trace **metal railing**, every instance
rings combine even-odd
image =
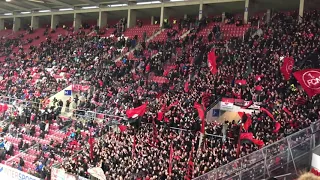
[[[292,179],[297,177],[299,171],[309,169],[311,160],[312,149],[320,145],[320,120],[313,123],[308,127],[282,139],[248,155],[240,158],[194,179],[196,180],[215,179],[215,180],[222,179],[234,180],[259,179],[264,179],[271,177],[280,176],[284,174],[290,174],[284,178]]]

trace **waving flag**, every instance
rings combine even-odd
[[[274,120],[274,117],[271,113],[271,112],[266,109],[261,107],[260,110],[260,111],[265,112],[268,116]]]
[[[218,72],[217,67],[216,61],[217,57],[215,53],[215,49],[212,49],[211,52],[208,53],[208,65],[212,74],[216,74]]]
[[[127,117],[130,118],[139,116],[143,116],[145,114],[148,103],[147,101],[146,103],[145,103],[142,105],[136,108],[130,109],[129,108],[126,112]]]
[[[294,65],[294,61],[292,57],[285,57],[282,65],[280,69],[280,70],[283,75],[285,80],[289,80],[291,75],[292,70]]]
[[[307,69],[299,71],[293,73],[294,76],[297,80],[308,95],[309,96],[311,97],[315,95],[320,94],[320,69]]]
[[[202,105],[196,102],[195,101],[194,108],[197,109],[199,117],[200,118],[202,122],[201,129],[201,133],[203,133],[204,135],[205,131],[205,112]]]
[[[281,127],[281,124],[278,122],[275,123],[275,128],[273,132],[274,133],[278,133]]]
[[[252,123],[252,120],[250,115],[246,116],[248,117],[246,121],[243,126],[243,127],[247,132]]]

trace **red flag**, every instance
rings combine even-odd
[[[261,107],[260,110],[260,111],[265,112],[268,116],[274,120],[274,116],[270,113],[272,112],[270,112],[266,109]]]
[[[216,62],[217,57],[215,53],[215,49],[212,49],[211,52],[208,53],[208,65],[212,74],[216,74],[218,72]]]
[[[196,102],[195,101],[194,108],[195,108],[197,109],[200,120],[201,118],[202,123],[200,132],[204,134],[205,132],[205,111],[203,110],[203,106],[200,104]]]
[[[169,164],[168,173],[170,177],[172,170],[172,163],[174,152],[174,148],[173,150],[172,142],[170,145],[170,149]]]
[[[123,125],[118,125],[119,128],[121,132],[125,132],[127,130],[127,126]]]
[[[242,79],[240,80],[236,80],[235,83],[241,85],[246,85],[247,84],[246,80]]]
[[[184,87],[184,92],[189,92],[189,82],[187,82],[189,81],[185,82]]]
[[[145,114],[148,103],[147,101],[146,103],[145,103],[142,105],[136,108],[130,109],[129,108],[126,112],[127,117],[130,118],[131,118],[135,116],[143,116]]]
[[[246,139],[252,141],[253,137],[253,134],[251,133],[241,133],[240,136],[240,140],[242,140]]]
[[[238,114],[240,117],[241,119],[245,113],[243,112],[238,112]]]
[[[163,118],[164,113],[161,111],[159,111],[157,115],[157,120],[161,121]]]
[[[293,73],[294,76],[303,88],[308,95],[309,96],[311,97],[317,94],[320,94],[320,69],[307,69],[299,71]]]
[[[283,107],[283,109],[287,114],[292,115],[292,113],[285,107]]]
[[[274,133],[278,133],[281,127],[281,124],[278,122],[275,123],[275,128],[273,132]]]
[[[280,69],[280,70],[283,75],[285,80],[289,80],[291,75],[292,70],[294,65],[294,61],[292,57],[285,57],[282,65]]]
[[[243,126],[243,127],[247,132],[252,123],[252,120],[250,115],[246,116],[248,117],[246,121]]]
[[[264,144],[265,143],[261,140],[257,139],[252,139],[252,141],[251,139],[252,143],[257,144],[255,145],[259,146],[260,149]]]

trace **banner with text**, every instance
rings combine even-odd
[[[36,177],[19,170],[5,165],[4,164],[0,164],[0,175],[1,179],[6,180],[39,180],[41,179]]]

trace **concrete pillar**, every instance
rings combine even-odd
[[[75,13],[74,14],[74,19],[73,24],[74,30],[78,30],[81,26],[82,25],[82,21],[81,14]]]
[[[163,2],[161,7],[160,22],[160,27],[163,27],[164,19],[168,19],[169,16],[167,11],[165,7],[164,6]]]
[[[4,23],[4,19],[0,19],[0,30],[4,30],[5,28]]]
[[[59,23],[59,16],[57,15],[51,15],[51,29],[56,29],[56,27]]]
[[[37,16],[32,16],[31,19],[31,27],[34,29],[38,29],[39,27],[39,17]]]
[[[130,9],[129,7],[128,11],[127,24],[127,28],[131,28],[136,26],[136,10]]]
[[[271,18],[271,9],[268,9],[267,11],[266,18],[266,22],[269,23]]]
[[[225,19],[225,12],[223,12],[222,15],[222,23],[224,23]]]
[[[249,11],[248,13],[249,8],[249,4],[250,0],[245,0],[245,4],[244,19],[244,24],[247,24],[248,22],[248,17]]]
[[[101,11],[99,12],[99,16],[98,23],[97,24],[100,28],[108,26],[107,25],[107,12],[103,12]]]
[[[204,6],[202,1],[200,1],[199,10],[199,20],[201,20],[203,16],[203,8],[204,10],[203,6]]]
[[[303,19],[302,19],[304,11],[304,4],[305,0],[300,0],[299,9],[299,22],[301,23]]]
[[[151,25],[154,25],[154,16],[151,16]]]
[[[21,27],[21,18],[15,17],[14,16],[13,25],[13,30],[14,32],[18,31]]]

